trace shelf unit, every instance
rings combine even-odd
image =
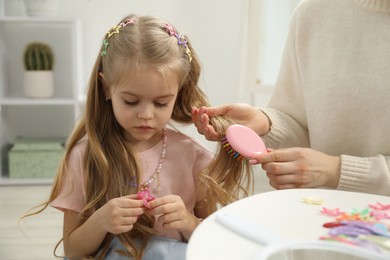
[[[84,88],[82,77],[81,22],[77,19],[67,19],[27,17],[0,17],[0,114],[1,118],[0,125],[0,167],[1,171],[0,180],[0,185],[30,185],[51,183],[51,179],[10,178],[8,168],[8,151],[16,137],[31,138],[66,138],[73,127],[75,122],[79,118],[82,108],[82,92]],[[24,46],[33,41],[47,42],[53,50],[55,57],[54,71],[55,83],[53,98],[41,99],[24,98],[22,82],[24,73],[23,58]]]

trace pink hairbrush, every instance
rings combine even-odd
[[[236,124],[229,126],[226,130],[226,134],[221,140],[222,145],[225,149],[232,157],[242,161],[252,157],[258,154],[267,153],[267,150],[263,141],[260,136],[256,134],[253,130],[245,126]]]

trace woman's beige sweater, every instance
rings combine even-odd
[[[273,123],[272,130],[264,137],[268,146],[274,148],[298,146],[311,148],[331,155],[341,155],[341,174],[338,189],[379,194],[390,196],[390,24],[390,0],[305,0],[297,8],[292,18],[289,34],[285,48],[280,72],[273,96],[266,111]]]

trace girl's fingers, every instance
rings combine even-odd
[[[131,194],[133,195],[129,195],[122,197],[121,198],[120,203],[120,207],[125,208],[139,208],[144,206],[143,201],[139,199],[138,200],[137,194]]]
[[[138,217],[136,216],[124,216],[121,218],[120,225],[131,225],[135,223],[138,219]]]
[[[125,209],[125,210],[122,215],[124,216],[122,217],[136,217],[141,215],[145,213],[146,211],[147,210],[143,207],[141,208],[132,208],[128,209],[130,208]]]
[[[138,195],[136,194],[131,194],[126,196],[124,196],[129,198],[132,199],[138,199]]]
[[[181,206],[185,207],[183,202],[179,196],[173,195],[169,195],[159,198],[157,198],[149,203],[149,208],[148,213],[155,215],[166,214],[177,211]]]

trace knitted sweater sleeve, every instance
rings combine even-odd
[[[337,189],[369,193],[390,196],[390,173],[389,169],[390,163],[390,156],[377,155],[373,157],[361,157],[346,155],[341,155],[341,172],[339,182]]]

